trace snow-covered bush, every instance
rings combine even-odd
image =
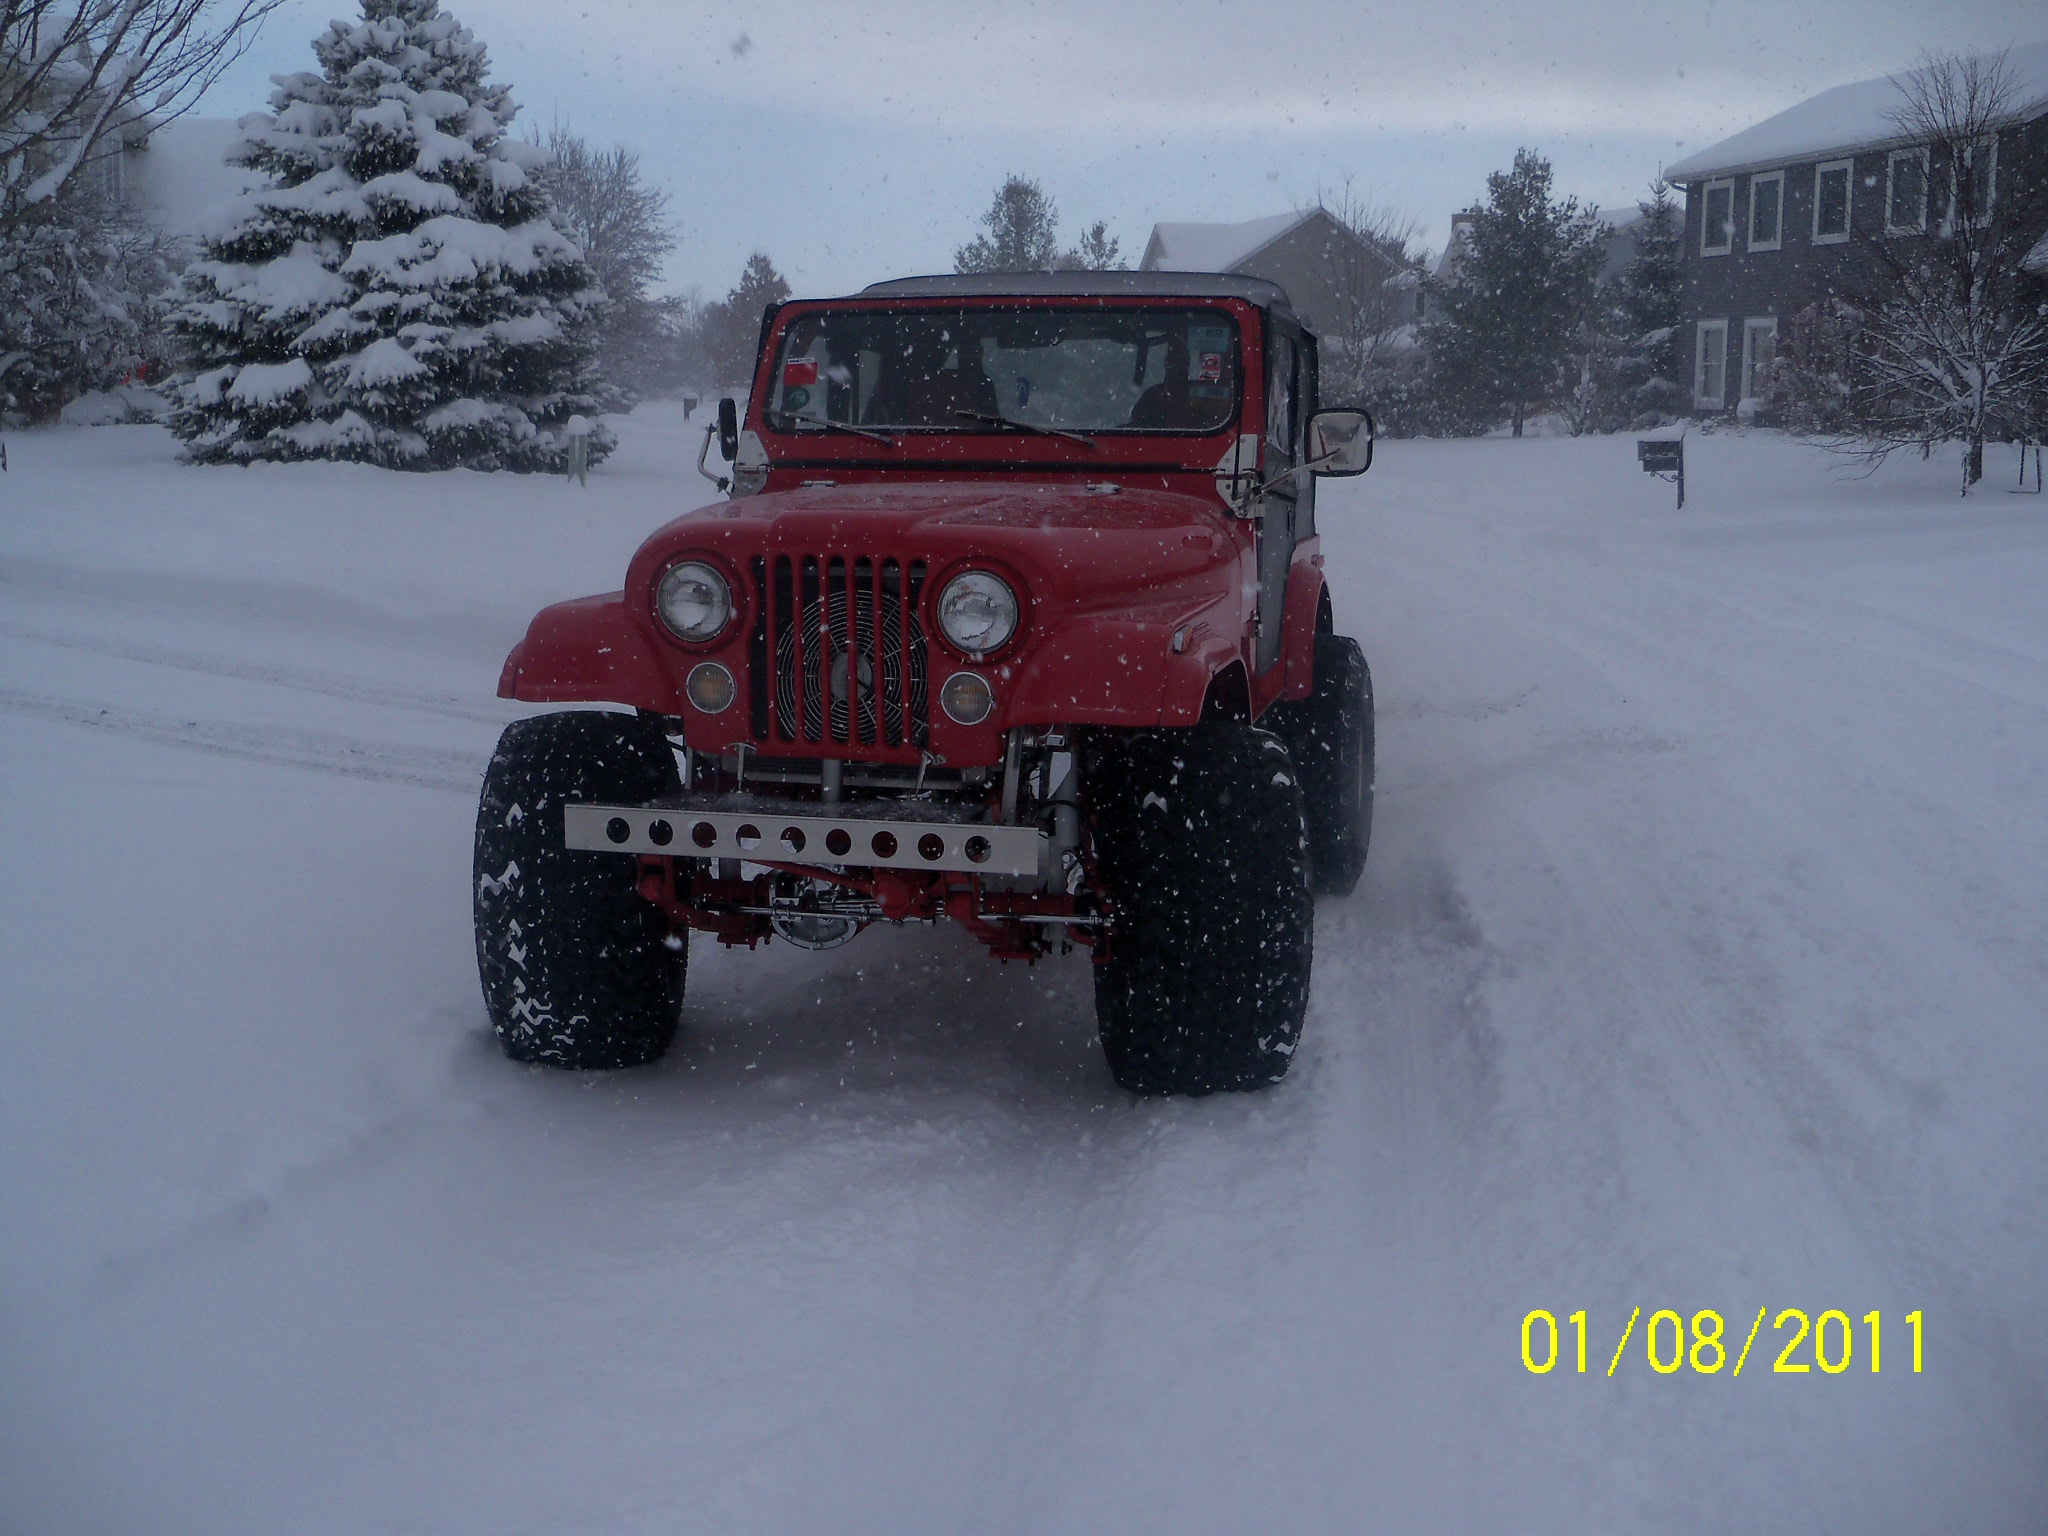
[[[604,299],[577,245],[560,230],[539,175],[545,152],[505,132],[517,109],[506,86],[486,83],[486,48],[432,0],[363,0],[361,20],[333,22],[313,46],[321,71],[278,77],[269,112],[242,119],[246,136],[230,159],[273,177],[273,185],[237,200],[207,234],[175,320],[194,365],[176,393],[172,424],[191,458],[205,463],[319,457],[359,460],[392,467],[562,471],[568,460],[568,419],[598,413],[612,403],[593,366],[591,327]],[[614,439],[601,425],[588,437],[591,463],[610,451]]]
[[[0,232],[0,417],[19,424],[53,418],[68,402],[140,375],[154,378],[161,367],[166,340],[164,317],[175,254],[158,231],[122,221],[111,200],[75,188]]]

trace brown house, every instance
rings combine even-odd
[[[1327,336],[1342,332],[1345,317],[1367,280],[1381,286],[1399,275],[1397,266],[1321,207],[1234,224],[1156,223],[1139,264],[1139,270],[1226,273],[1264,279],[1278,284],[1288,295],[1295,312],[1310,329]]]

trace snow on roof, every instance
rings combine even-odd
[[[1665,169],[1665,179],[1679,184],[1715,174],[1768,166],[1886,142],[1899,136],[1891,118],[1904,102],[1903,85],[1918,69],[1837,87],[1806,100]],[[2010,48],[2004,57],[2015,86],[2017,116],[2027,120],[2048,110],[2048,40]]]
[[[130,207],[151,217],[176,236],[201,234],[202,216],[209,207],[265,184],[263,175],[225,163],[226,150],[246,136],[234,119],[197,118],[186,116],[152,130],[145,144],[126,153],[123,166],[124,196]]]
[[[1155,223],[1141,266],[1143,270],[1210,272],[1226,272],[1310,218],[1319,210],[1307,209],[1234,224],[1202,223]]]

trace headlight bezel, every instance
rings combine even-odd
[[[700,554],[689,554],[676,559],[664,569],[653,585],[652,604],[655,616],[664,633],[675,642],[692,648],[713,646],[729,635],[740,616],[740,598],[731,576],[718,562]],[[670,583],[691,569],[708,574],[722,597],[722,611],[715,626],[693,633],[672,621],[667,596]]]
[[[1009,573],[983,561],[973,561],[947,573],[936,586],[931,602],[932,625],[947,646],[966,659],[978,663],[1011,647],[1026,630],[1027,607],[1020,582]],[[1009,602],[1008,628],[995,641],[977,647],[956,636],[947,622],[948,599],[961,583],[978,580],[992,583]]]

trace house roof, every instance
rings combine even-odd
[[[1041,272],[951,274],[893,279],[869,285],[862,294],[893,297],[1141,296],[1241,298],[1261,307],[1290,308],[1286,292],[1277,284],[1263,279],[1227,274],[1130,271],[1053,271]]]
[[[1904,101],[1902,89],[1919,70],[1909,70],[1827,90],[1666,168],[1662,175],[1672,183],[1686,183],[1715,175],[1757,169],[1887,142],[1899,137],[1892,118]],[[2015,86],[2017,116],[2025,121],[2048,110],[2048,40],[2010,48],[2004,56]]]
[[[1145,271],[1226,272],[1323,211],[1319,207],[1238,223],[1155,223],[1140,266]]]

